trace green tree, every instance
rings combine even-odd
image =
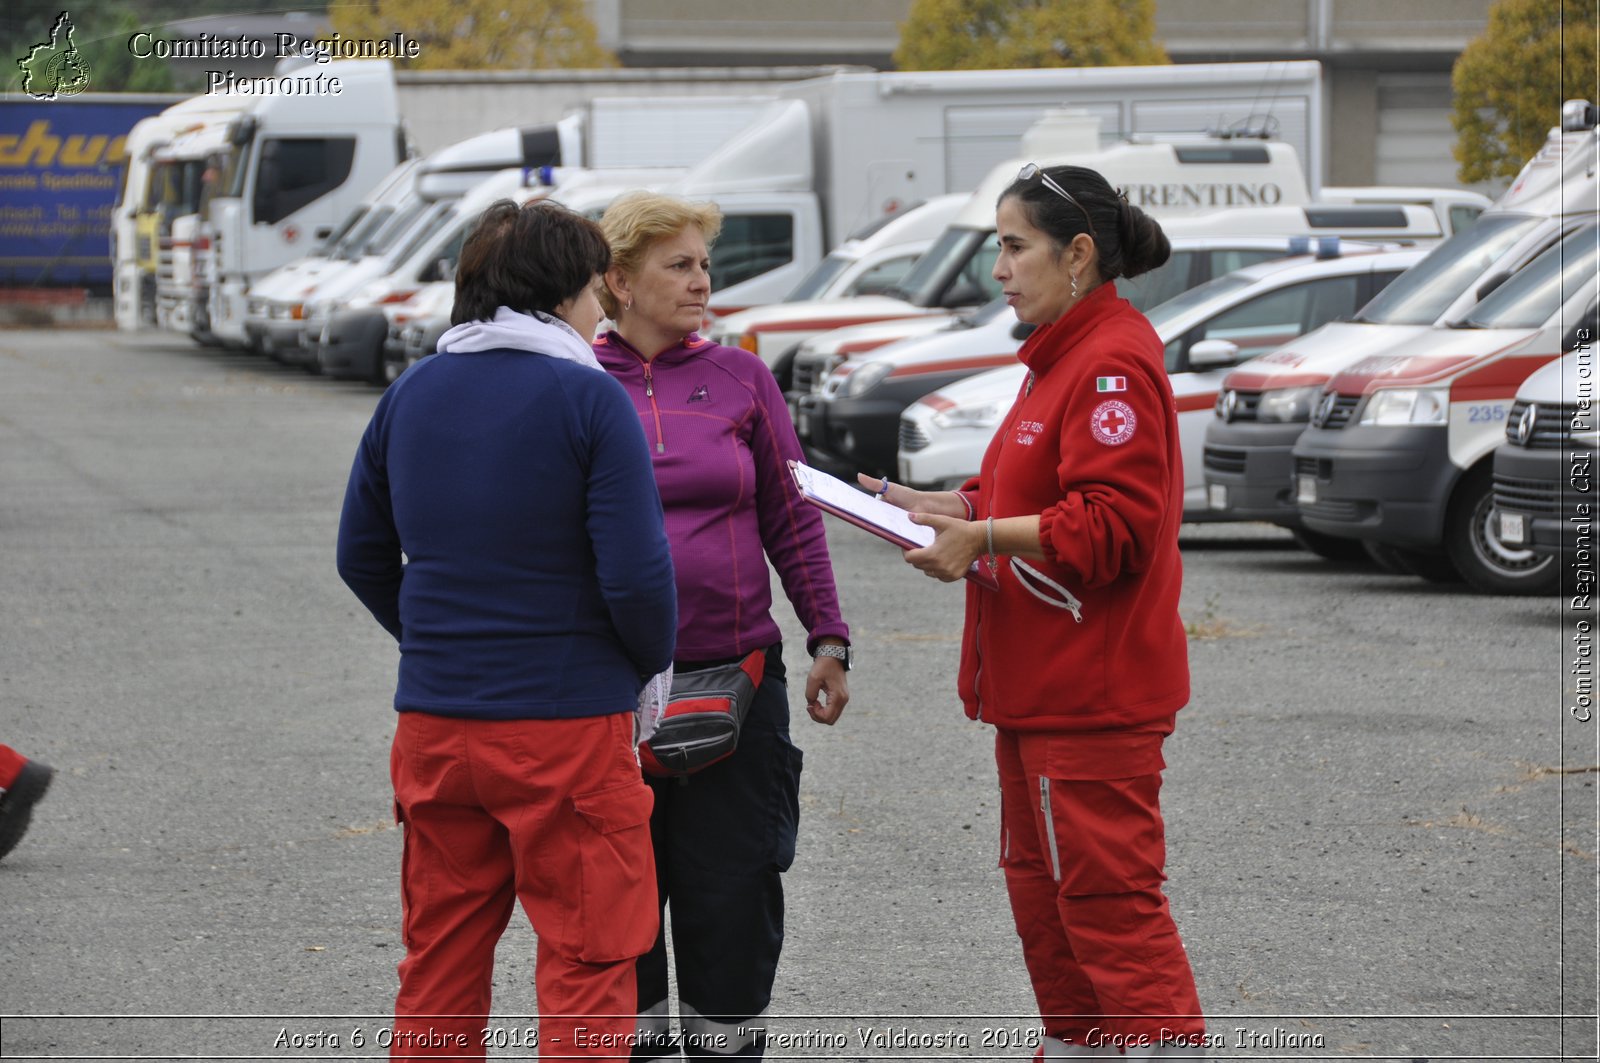
[[[1155,37],[1154,0],[913,0],[893,59],[901,70],[1035,68],[1166,64],[1170,59]]]
[[[1594,0],[1498,0],[1490,9],[1487,29],[1464,49],[1453,69],[1454,108],[1451,121],[1459,137],[1454,150],[1462,183],[1512,178],[1545,141],[1547,132],[1557,121],[1560,104],[1571,97],[1593,99],[1596,88],[1596,9]]]
[[[330,6],[332,29],[347,38],[380,38],[399,31],[419,42],[419,58],[397,64],[414,69],[468,69],[517,70],[612,67],[618,64],[614,55],[599,45],[596,28],[585,12],[582,0],[391,0],[360,0]]]

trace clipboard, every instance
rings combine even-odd
[[[792,459],[788,463],[801,499],[903,549],[914,549],[930,545],[936,536],[932,528],[912,522],[907,512],[822,471]],[[999,590],[997,578],[977,560],[963,577],[991,590]]]

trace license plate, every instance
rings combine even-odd
[[[1503,542],[1520,544],[1526,542],[1526,532],[1524,516],[1520,514],[1502,512],[1498,514],[1499,520],[1500,537]]]
[[[1227,487],[1222,484],[1208,484],[1207,489],[1207,499],[1209,508],[1216,510],[1224,510],[1228,508]]]
[[[1297,478],[1297,486],[1296,503],[1302,505],[1316,504],[1317,499],[1317,489],[1315,477],[1302,475]]]

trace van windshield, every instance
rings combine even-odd
[[[1534,215],[1483,215],[1472,227],[1449,238],[1386,287],[1360,310],[1355,320],[1363,323],[1409,325],[1433,325],[1458,296],[1464,292],[1512,246],[1544,220]]]
[[[810,271],[785,298],[783,302],[797,302],[817,299],[846,268],[853,259],[831,252]]]
[[[1204,305],[1255,283],[1252,278],[1230,273],[1190,289],[1146,311],[1145,314],[1151,325],[1165,337],[1164,326],[1197,307]]]
[[[1600,266],[1600,246],[1595,225],[1587,225],[1575,231],[1532,261],[1479,303],[1461,324],[1470,328],[1539,328],[1586,285],[1593,285]]]
[[[928,251],[923,254],[900,283],[884,292],[888,296],[904,299],[913,305],[926,308],[968,306],[982,303],[1000,293],[1000,287],[990,274],[998,251],[993,229],[984,230],[952,226],[943,232]]]
[[[398,243],[416,230],[419,217],[423,217],[432,205],[421,199],[399,205],[389,220],[372,234],[361,249],[363,255],[388,255]],[[403,261],[405,251],[394,259]]]

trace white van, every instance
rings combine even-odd
[[[1493,466],[1495,523],[1503,545],[1525,548],[1537,555],[1557,555],[1594,572],[1596,519],[1599,513],[1596,484],[1600,481],[1600,408],[1596,402],[1595,334],[1578,330],[1570,354],[1535,371],[1520,386],[1506,422],[1506,439],[1495,448]]]
[[[1234,371],[1225,379],[1214,418],[1207,429],[1203,465],[1209,504],[1219,520],[1261,520],[1293,529],[1304,546],[1325,557],[1348,558],[1367,552],[1359,542],[1305,529],[1295,502],[1292,450],[1330,376],[1372,355],[1404,353],[1433,327],[1459,319],[1487,292],[1592,216],[1600,202],[1600,188],[1594,170],[1594,129],[1584,127],[1583,107],[1568,107],[1564,115],[1568,129],[1557,130],[1509,190],[1468,229],[1440,245],[1348,322],[1332,323]]]
[[[1331,378],[1293,452],[1297,504],[1306,527],[1316,532],[1373,542],[1391,550],[1420,577],[1440,581],[1464,579],[1476,590],[1499,594],[1539,594],[1553,592],[1559,573],[1552,559],[1503,540],[1493,514],[1492,452],[1504,435],[1515,390],[1536,369],[1574,347],[1580,335],[1594,335],[1600,262],[1600,222],[1591,221],[1531,262],[1450,327],[1435,328],[1402,349],[1365,359]]]

